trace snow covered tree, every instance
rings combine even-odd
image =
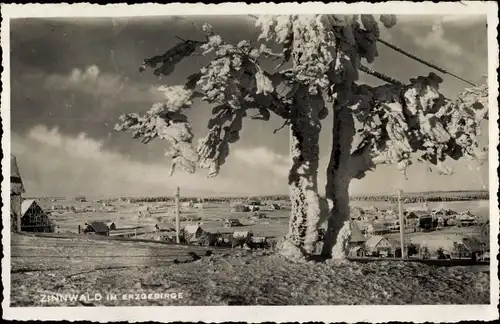
[[[370,63],[378,56],[376,46],[379,35],[379,24],[373,15],[291,15],[286,16],[259,16],[255,24],[263,31],[259,38],[267,42],[257,47],[245,39],[235,45],[227,43],[207,25],[202,26],[206,41],[184,40],[162,55],[145,60],[141,69],[154,68],[155,75],[170,75],[179,61],[200,50],[213,57],[208,65],[187,78],[186,84],[159,88],[165,92],[165,101],[154,105],[145,115],[128,114],[121,117],[116,129],[122,131],[132,131],[134,137],[146,143],[155,138],[167,140],[169,147],[166,153],[172,160],[172,169],[181,168],[189,172],[195,172],[196,167],[208,168],[210,177],[216,176],[229,154],[229,145],[238,141],[244,118],[270,119],[270,112],[284,119],[291,129],[291,156],[293,163],[289,173],[289,182],[292,206],[288,233],[280,248],[281,253],[289,257],[302,258],[315,253],[319,227],[328,224],[322,253],[338,258],[345,258],[350,234],[348,189],[351,180],[361,178],[378,164],[393,163],[404,172],[416,155],[421,160],[435,166],[441,172],[450,172],[442,165],[447,157],[458,159],[464,156],[480,157],[477,140],[480,120],[487,116],[487,90],[485,86],[468,90],[455,101],[446,100],[437,90],[442,80],[435,74],[410,80],[408,84],[391,83],[376,87],[356,84],[362,59]],[[328,116],[327,102],[333,102],[333,145],[327,172],[326,199],[328,211],[322,213],[324,201],[318,195],[319,136],[321,129],[321,120]],[[183,110],[191,107],[195,97],[214,105],[207,135],[194,145],[191,129]],[[282,60],[274,71],[266,71],[262,66],[262,61],[270,58]],[[387,29],[395,24],[395,16],[381,14],[380,21]],[[279,52],[273,52],[267,43],[281,47]],[[249,116],[249,110],[258,110],[258,116]],[[277,92],[277,86],[283,86],[284,91]],[[354,144],[357,137],[362,138],[358,145]]]
[[[334,106],[333,146],[327,174],[326,197],[333,200],[333,217],[329,218],[329,234],[325,240],[324,254],[332,253],[335,258],[345,257],[349,236],[349,220],[348,187],[351,180],[363,178],[367,171],[373,170],[378,164],[395,164],[399,170],[406,174],[407,168],[415,161],[424,162],[441,174],[451,174],[452,170],[446,166],[445,161],[449,158],[455,160],[467,157],[481,161],[486,157],[485,148],[481,149],[476,138],[480,133],[480,122],[487,117],[487,104],[488,90],[486,85],[465,90],[456,100],[447,100],[438,91],[442,79],[432,72],[426,77],[412,78],[407,85],[391,84],[374,87],[354,84],[350,90],[350,96],[341,107]],[[357,146],[353,147],[354,133],[361,138]]]

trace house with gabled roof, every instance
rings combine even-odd
[[[54,232],[55,224],[51,220],[49,216],[40,206],[36,200],[32,199],[28,199],[21,202],[21,230],[27,232]]]
[[[391,241],[384,237],[379,235],[374,235],[367,240],[364,244],[366,251],[367,255],[371,255],[386,256],[394,255],[395,250],[394,245]]]
[[[88,233],[100,235],[109,236],[109,229],[105,222],[101,221],[89,221],[85,223],[86,227],[83,232]]]
[[[203,230],[199,224],[194,224],[196,225],[186,225],[183,230],[185,237],[189,239],[190,240],[196,240],[200,238],[203,232]]]

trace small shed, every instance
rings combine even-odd
[[[109,236],[109,229],[105,222],[101,221],[90,221],[85,223],[86,228],[85,228],[83,232],[86,233],[90,233],[100,235]]]

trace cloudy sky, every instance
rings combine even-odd
[[[273,135],[273,130],[282,124],[277,117],[268,122],[249,120],[244,126],[240,142],[233,145],[230,157],[217,178],[208,180],[204,169],[193,175],[181,173],[168,177],[169,162],[163,155],[165,144],[159,141],[144,145],[132,139],[130,134],[114,132],[113,127],[119,115],[128,112],[144,112],[162,97],[154,90],[159,85],[171,85],[186,81],[185,77],[200,68],[207,60],[202,57],[193,57],[182,62],[171,76],[160,80],[149,71],[140,74],[138,69],[144,58],[160,54],[178,42],[174,36],[201,40],[202,36],[192,22],[200,26],[206,21],[228,41],[235,43],[242,39],[255,40],[259,34],[252,19],[244,16],[220,17],[168,17],[140,19],[123,18],[75,19],[18,19],[11,22],[11,106],[12,152],[16,155],[28,196],[69,196],[78,194],[115,196],[124,195],[171,195],[177,185],[186,194],[209,195],[287,193],[287,178],[289,133],[285,130]],[[445,16],[413,16],[401,18],[394,28],[382,31],[383,38],[435,64],[478,83],[487,72],[487,42],[485,17]],[[483,189],[488,183],[487,165],[480,167],[473,162],[450,163],[456,174],[447,177],[428,172],[424,165],[412,165],[407,181],[393,166],[382,166],[362,180],[354,180],[351,186],[352,194],[391,193],[397,188],[409,191]],[[402,81],[430,73],[430,69],[380,45],[378,58],[372,67]],[[211,108],[196,101],[195,106],[188,114],[196,136],[201,137],[206,131]],[[322,193],[325,182],[324,171],[328,161],[332,120],[324,120],[321,142],[321,167],[319,181]],[[442,92],[452,99],[468,85],[443,75]],[[380,81],[361,74],[361,81],[374,85]],[[487,124],[482,141],[487,144]]]

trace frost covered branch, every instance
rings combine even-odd
[[[445,165],[445,159],[450,158],[456,160],[465,157],[480,159],[484,156],[484,149],[479,148],[477,137],[480,133],[480,122],[487,117],[488,108],[487,104],[488,90],[486,85],[467,89],[454,100],[445,99],[439,92],[439,85],[442,81],[437,75],[431,73],[426,77],[411,79],[409,84],[403,87],[396,85],[386,85],[374,88],[367,87],[359,88],[357,99],[351,106],[355,117],[363,127],[358,130],[363,139],[359,146],[352,154],[353,177],[362,178],[365,172],[372,169],[378,164],[396,164],[398,169],[404,172],[414,159],[427,163],[443,174],[451,174],[452,170]]]
[[[174,86],[172,87],[160,87],[159,90],[163,91],[165,95],[165,101],[162,103],[156,103],[152,107],[145,115],[141,116],[135,113],[127,114],[120,116],[119,121],[115,126],[115,130],[120,131],[128,131],[132,132],[134,138],[140,139],[142,143],[146,144],[154,139],[159,138],[167,141],[169,145],[165,155],[172,159],[171,170],[171,174],[177,167],[193,174],[195,169],[198,157],[192,145],[193,137],[191,127],[181,110],[191,107],[193,92],[181,86]]]
[[[278,94],[276,87],[284,80],[279,73],[270,74],[260,66],[259,59],[271,57],[279,58],[284,55],[272,52],[265,44],[255,49],[250,42],[244,40],[235,45],[227,43],[217,34],[213,32],[210,25],[205,24],[200,30],[205,34],[206,41],[185,40],[180,38],[181,42],[163,54],[145,60],[140,69],[141,73],[148,67],[155,69],[154,74],[158,76],[171,74],[178,63],[195,52],[198,47],[203,51],[202,55],[215,56],[206,67],[188,77],[185,86],[159,87],[166,93],[165,102],[155,104],[145,116],[130,114],[122,116],[116,129],[122,131],[132,131],[134,138],[140,138],[144,144],[157,137],[169,141],[169,148],[166,155],[172,158],[172,172],[177,165],[190,172],[194,172],[196,166],[209,169],[209,177],[216,176],[229,153],[229,146],[238,140],[244,118],[248,116],[247,110],[256,109],[259,114],[250,117],[254,119],[270,120],[270,111],[285,119],[290,117],[290,100]],[[191,105],[194,97],[201,97],[202,101],[215,105],[212,112],[213,116],[208,125],[209,130],[206,136],[200,139],[196,149],[192,148],[192,136],[189,125],[184,115],[180,114],[181,109]],[[175,96],[173,89],[182,89],[184,97]],[[179,100],[187,100],[190,104],[179,105]],[[170,119],[175,112],[175,118],[182,117],[174,122]]]

